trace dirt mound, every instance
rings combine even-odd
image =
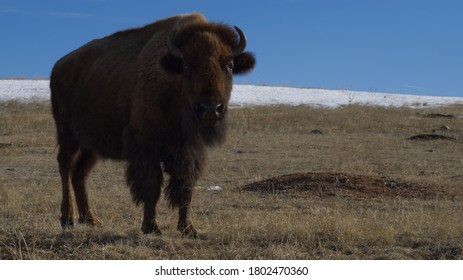
[[[433,113],[425,115],[425,117],[430,118],[445,118],[450,119],[454,118],[454,115],[450,114]]]
[[[380,198],[392,198],[396,197],[409,198],[421,198],[423,199],[435,197],[435,193],[428,187],[408,182],[403,182],[396,180],[390,180],[380,177],[347,174],[341,173],[329,173],[318,172],[314,173],[301,173],[285,175],[256,182],[243,186],[241,190],[256,192],[263,194],[267,194],[284,195],[294,197],[333,197],[359,199]]]
[[[453,141],[457,140],[456,138],[449,136],[434,134],[420,134],[412,136],[406,139],[411,140],[421,140],[425,141],[434,140],[448,140]]]

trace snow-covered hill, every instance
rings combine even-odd
[[[463,104],[463,97],[447,97],[425,96],[383,93],[359,92],[355,91],[343,90],[314,89],[281,87],[257,86],[251,85],[235,85],[233,91],[230,106],[235,107],[262,105],[277,105],[281,104],[290,105],[308,105],[316,107],[321,107],[334,108],[345,105],[352,104],[393,107],[399,107],[403,106],[414,107],[427,107],[442,106],[454,104]],[[50,95],[48,80],[0,80],[0,101],[11,100],[29,101],[32,100],[48,100]]]

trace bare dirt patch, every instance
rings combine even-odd
[[[432,191],[431,187],[409,182],[404,182],[397,180],[392,180],[380,177],[339,173],[312,172],[308,173],[299,173],[280,176],[248,184],[242,187],[242,190],[256,192],[263,194],[272,194],[303,197],[320,197],[324,198],[328,197],[349,198],[359,200],[374,198],[414,198],[427,199],[436,197],[436,193]]]

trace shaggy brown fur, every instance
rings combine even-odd
[[[226,113],[232,87],[232,74],[241,74],[252,70],[255,64],[254,56],[246,52],[233,56],[232,50],[239,42],[235,30],[223,24],[210,23],[200,14],[177,16],[158,21],[141,28],[126,30],[90,42],[60,59],[53,69],[50,82],[53,113],[56,124],[59,149],[58,161],[62,182],[63,198],[61,206],[61,222],[63,227],[73,226],[75,214],[74,205],[70,189],[72,184],[77,203],[80,223],[100,224],[89,204],[84,180],[99,157],[127,160],[126,176],[134,201],[144,204],[143,233],[160,233],[156,220],[156,204],[161,194],[164,171],[171,176],[165,192],[171,206],[179,208],[178,229],[184,234],[197,235],[189,215],[193,189],[203,170],[205,159],[205,147],[219,144],[224,140]],[[168,39],[182,53],[181,58],[170,52]]]

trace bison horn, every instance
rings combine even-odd
[[[183,59],[183,54],[181,50],[176,46],[175,45],[173,41],[175,36],[176,30],[174,30],[171,35],[169,39],[168,37],[167,43],[167,47],[170,54],[180,59]]]
[[[240,41],[239,39],[239,44],[233,48],[232,53],[233,51],[233,56],[235,57],[242,53],[246,47],[247,41],[246,37],[244,33],[241,29],[236,26],[234,26],[239,35]]]

